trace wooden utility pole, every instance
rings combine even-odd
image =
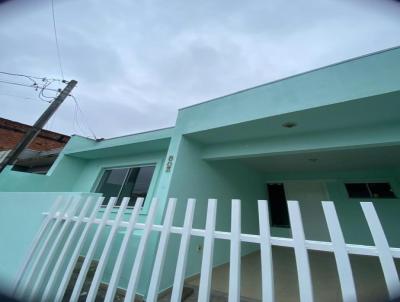
[[[3,162],[0,163],[0,174],[4,168],[8,165],[13,165],[17,160],[19,156],[22,152],[36,137],[52,116],[63,102],[70,94],[70,93],[77,83],[78,82],[74,80],[70,80],[67,85],[54,100],[46,110],[39,118],[35,123],[27,132],[21,140],[17,145],[6,157]]]

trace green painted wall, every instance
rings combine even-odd
[[[263,180],[262,175],[240,163],[208,162],[201,159],[202,146],[183,137],[178,151],[179,161],[176,162],[168,196],[178,198],[178,202],[174,221],[174,225],[182,226],[186,209],[187,199],[192,197],[197,199],[194,222],[194,228],[204,228],[207,209],[207,198],[218,198],[217,217],[216,230],[230,231],[231,219],[230,220],[231,199],[237,198],[242,200],[242,232],[254,234],[258,233],[257,200],[264,198]],[[173,279],[179,242],[178,236],[174,236],[170,241],[167,257],[169,265],[165,267],[161,288],[166,288],[170,286]],[[203,246],[203,240],[198,237],[192,237],[188,259],[187,276],[195,275],[199,272],[201,263],[201,254],[196,248]],[[219,265],[229,261],[229,242],[221,240],[217,240],[214,252],[214,264]],[[254,246],[242,245],[242,253],[246,254],[254,250]]]
[[[209,101],[181,109],[178,116],[177,124],[185,134],[258,119],[300,110],[377,95],[399,90],[400,66],[400,46],[393,49],[343,62],[301,74],[248,89]]]
[[[281,182],[297,180],[310,180],[323,181],[326,185],[329,197],[335,204],[346,242],[355,244],[372,245],[373,241],[370,233],[360,205],[360,201],[372,201],[376,209],[382,224],[390,246],[395,247],[400,247],[400,239],[397,232],[400,228],[400,222],[397,215],[400,211],[400,174],[399,169],[371,169],[348,171],[324,172],[300,172],[287,174],[265,174],[265,182]],[[371,199],[367,200],[351,198],[348,197],[344,184],[347,182],[375,182],[386,181],[390,183],[397,198],[393,199]],[[328,232],[324,218],[321,204],[316,204],[310,205],[305,201],[299,200],[303,218],[306,238],[312,240],[330,240]],[[316,209],[315,211],[307,211],[305,207],[309,208],[312,207]],[[320,215],[310,215],[316,211]],[[315,228],[316,224],[321,227]],[[281,230],[275,230],[276,233]]]
[[[10,288],[23,261],[35,235],[43,221],[43,217],[42,213],[48,211],[57,197],[61,195],[65,198],[77,197],[88,198],[88,193],[70,192],[0,192],[0,198],[2,209],[0,212],[0,245],[1,249],[0,256],[0,290],[6,291]]]
[[[56,169],[46,175],[42,175],[20,172],[11,170],[11,166],[8,166],[0,175],[0,191],[7,192],[19,191],[20,192],[46,192],[71,191],[72,185],[75,181],[86,161],[78,158],[74,158],[63,155],[59,155],[61,156]]]

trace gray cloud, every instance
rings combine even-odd
[[[174,125],[178,108],[304,71],[400,44],[398,29],[400,25],[400,3],[388,0],[302,0],[293,2],[271,1],[204,1],[200,2],[182,1],[142,1],[118,0],[100,4],[94,0],[56,0],[56,13],[65,77],[77,79],[79,83],[74,92],[87,118],[79,117],[81,125],[85,119],[99,136],[108,137]],[[0,70],[59,77],[52,27],[49,1],[41,0],[23,1],[15,0],[0,5]],[[3,116],[31,124],[47,104],[10,96],[14,95],[35,97],[35,92],[25,88],[16,88],[0,84],[0,102]],[[47,127],[60,132],[90,134],[87,130],[80,130],[74,121],[76,113],[72,100],[68,100],[52,120]]]

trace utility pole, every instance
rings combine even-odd
[[[22,152],[36,137],[40,132],[45,125],[52,116],[63,102],[70,94],[70,93],[77,83],[78,82],[74,80],[70,80],[67,85],[54,100],[47,109],[43,113],[35,123],[27,132],[21,140],[17,145],[6,157],[3,162],[0,163],[0,174],[7,165],[13,165],[17,160],[19,156]]]

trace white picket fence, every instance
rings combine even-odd
[[[115,218],[109,219],[116,200],[111,198],[101,218],[96,217],[104,198],[94,201],[90,197],[86,200],[64,200],[60,197],[47,215],[17,276],[14,289],[15,297],[29,300],[62,301],[71,276],[85,242],[90,239],[90,245],[87,251],[71,297],[69,301],[78,301],[87,272],[106,226],[111,227],[87,296],[87,301],[94,301],[105,270],[116,235],[120,228],[126,228],[113,269],[106,295],[105,301],[113,301],[125,261],[129,257],[128,246],[135,228],[143,230],[136,253],[126,293],[125,302],[132,302],[135,296],[145,255],[145,251],[151,232],[160,232],[159,241],[146,301],[157,301],[169,238],[172,233],[181,235],[179,251],[171,297],[171,301],[176,302],[181,301],[190,241],[192,236],[199,236],[204,238],[198,301],[209,301],[212,277],[214,241],[218,239],[230,240],[229,302],[240,302],[241,242],[260,244],[261,268],[262,302],[275,301],[272,253],[271,246],[290,247],[294,249],[298,277],[300,300],[304,302],[313,301],[313,289],[308,254],[308,250],[333,252],[335,257],[343,301],[357,301],[356,290],[348,254],[378,256],[381,264],[390,299],[400,296],[400,283],[393,258],[400,258],[400,249],[389,247],[382,226],[372,203],[362,201],[361,206],[371,232],[375,246],[354,245],[345,243],[334,204],[330,201],[323,201],[322,205],[332,242],[306,240],[298,201],[288,201],[289,214],[293,238],[271,237],[267,200],[258,200],[259,235],[241,233],[241,200],[232,200],[231,221],[231,232],[216,231],[217,200],[209,198],[205,229],[192,228],[196,199],[188,199],[183,227],[172,226],[177,200],[173,198],[169,199],[162,226],[154,223],[158,200],[153,198],[145,223],[138,223],[138,215],[144,199],[138,199],[129,220],[124,222],[123,215],[129,202],[129,198],[124,198]],[[97,228],[94,235],[89,237],[89,231],[94,224]]]

